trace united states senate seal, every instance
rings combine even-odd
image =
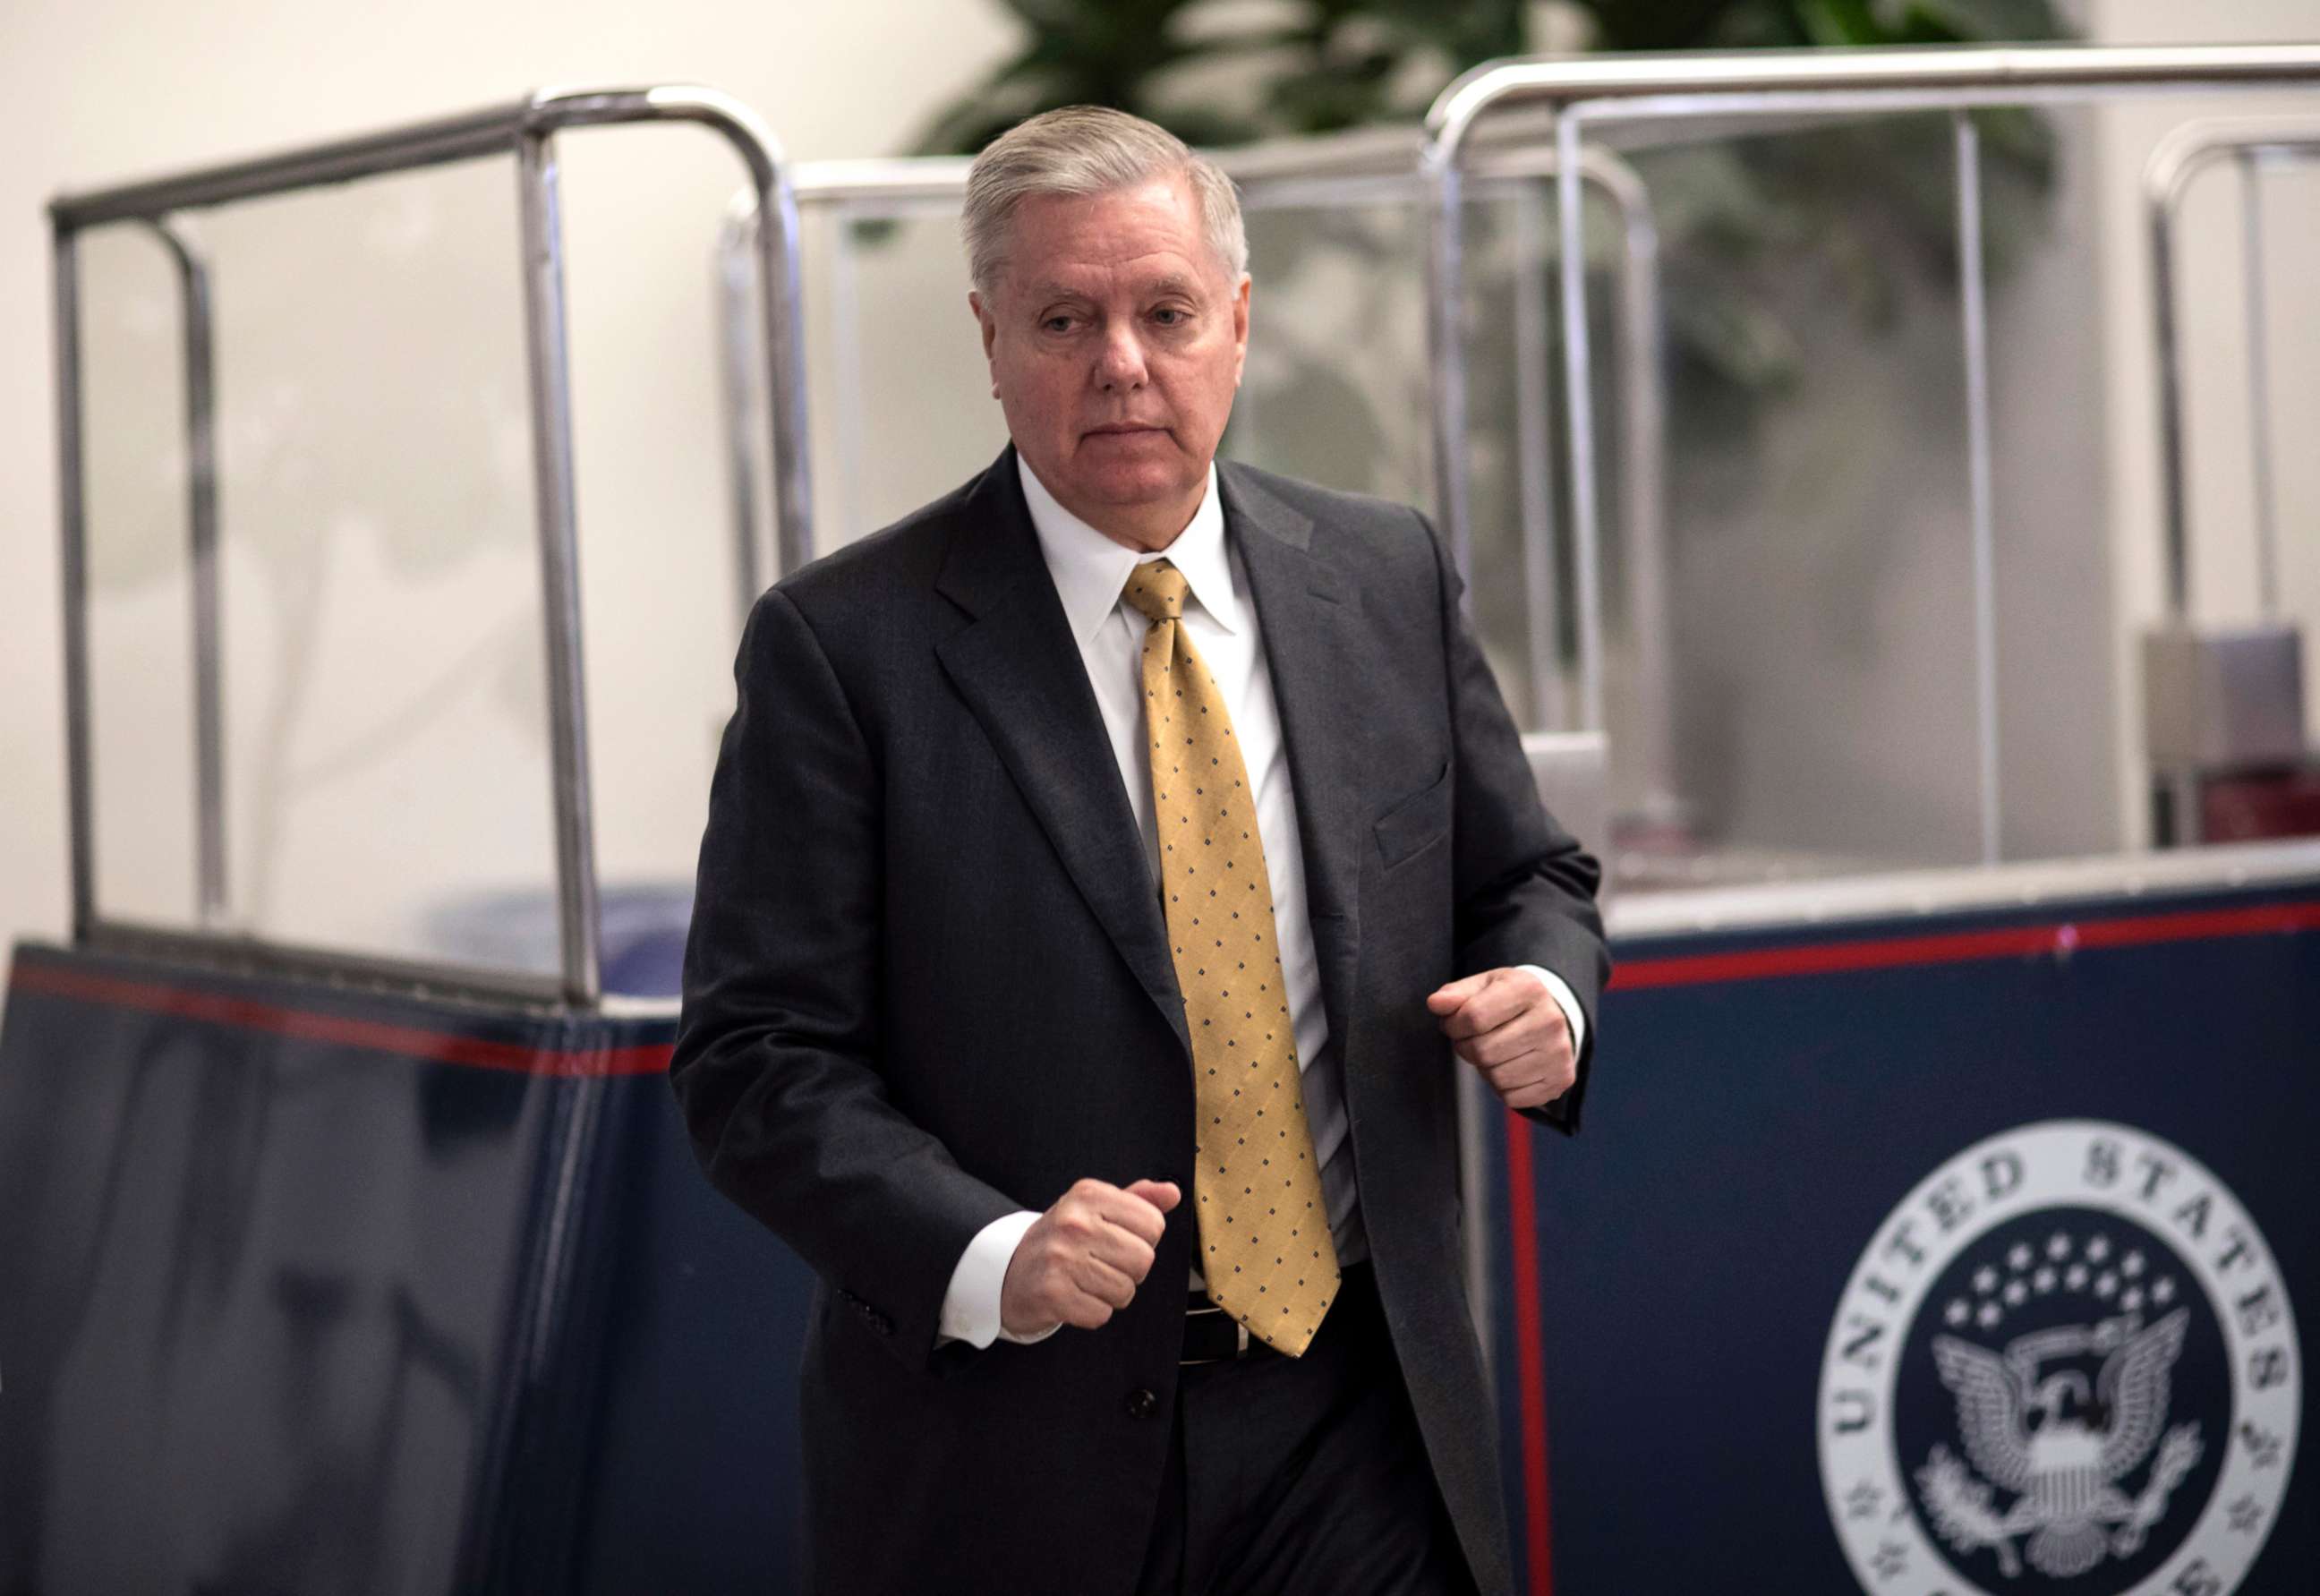
[[[1817,1448],[1826,1505],[1846,1558],[1864,1590],[1883,1596],[2227,1596],[2252,1568],[2282,1502],[2297,1454],[2302,1359],[2286,1284],[2255,1220],[2216,1175],[2182,1149],[2133,1126],[2089,1120],[2022,1125],[1966,1148],[1923,1179],[1871,1238],[1840,1298],[1823,1356]]]

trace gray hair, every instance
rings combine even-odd
[[[1218,166],[1160,126],[1131,114],[1099,106],[1077,105],[1045,112],[1016,125],[977,155],[968,178],[962,231],[973,286],[988,295],[1004,258],[1007,231],[1017,205],[1035,195],[1092,196],[1111,193],[1158,177],[1185,176],[1192,191],[1207,240],[1215,257],[1236,283],[1246,268],[1247,249],[1239,201],[1232,181]]]

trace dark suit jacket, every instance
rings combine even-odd
[[[713,776],[671,1075],[715,1183],[795,1248],[821,1278],[804,1347],[802,1406],[814,1589],[855,1596],[935,1591],[1094,1596],[1132,1589],[1160,1493],[1195,1232],[1190,1202],[1174,1211],[1144,1290],[1098,1331],[1066,1328],[1038,1345],[934,1346],[942,1298],[969,1238],[1006,1211],[1049,1207],[1076,1178],[1192,1180],[1193,1097],[1189,1045],[1160,903],[1090,684],[1038,545],[1010,451],[951,496],[788,577],[757,602],[737,661],[738,702]],[[1592,901],[1597,865],[1541,811],[1511,721],[1459,609],[1459,583],[1433,530],[1413,511],[1219,463],[1227,528],[1253,590],[1295,787],[1327,1019],[1342,1059],[1362,1213],[1386,1316],[1438,1481],[1483,1592],[1510,1589],[1493,1414],[1461,1277],[1454,1059],[1423,1000],[1454,975],[1527,961],[1558,972],[1592,1013],[1608,963]],[[1577,1090],[1539,1117],[1572,1126]]]

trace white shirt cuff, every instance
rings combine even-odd
[[[1540,966],[1524,965],[1516,967],[1536,977],[1545,986],[1565,1017],[1572,1037],[1574,1059],[1583,1051],[1586,1021],[1576,994],[1561,977]]]
[[[1061,1327],[1061,1321],[1035,1335],[1020,1336],[1006,1331],[1001,1323],[1002,1289],[1007,1268],[1024,1235],[1041,1216],[1027,1209],[991,1221],[971,1239],[953,1274],[940,1311],[935,1346],[964,1339],[978,1348],[988,1347],[996,1338],[1028,1345],[1045,1339]]]

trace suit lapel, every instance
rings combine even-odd
[[[1291,775],[1306,867],[1308,907],[1332,1036],[1345,1047],[1359,936],[1356,896],[1361,858],[1362,731],[1356,698],[1364,675],[1358,598],[1311,550],[1312,521],[1236,467],[1219,461],[1219,475],[1228,532],[1249,578]]]
[[[1158,894],[1085,667],[1041,554],[1010,447],[971,491],[936,587],[974,619],[936,643],[940,662],[991,740],[1093,914],[1190,1055],[1190,1045]]]

